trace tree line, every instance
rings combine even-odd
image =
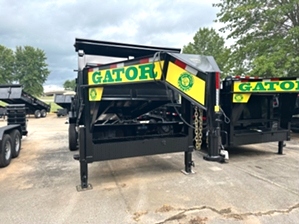
[[[299,63],[299,0],[271,0],[267,1],[253,0],[249,1],[237,0],[220,0],[220,2],[212,5],[220,10],[215,21],[223,24],[223,26],[219,31],[224,34],[221,36],[215,29],[201,28],[195,35],[192,42],[184,46],[184,53],[193,53],[214,56],[224,76],[229,75],[244,75],[264,77],[288,77],[286,76],[298,77]],[[227,36],[226,40],[233,40],[232,46],[228,47],[225,46],[225,40],[223,36]]]
[[[222,77],[229,75],[244,75],[266,77],[271,77],[292,76],[299,77],[298,73],[299,67],[299,0],[271,0],[267,1],[253,0],[249,1],[237,0],[218,0],[220,1],[212,6],[219,9],[215,23],[220,23],[224,26],[218,31],[212,28],[201,27],[195,34],[192,41],[183,47],[183,53],[187,53],[213,56],[215,59],[222,73]],[[43,93],[43,86],[50,72],[47,65],[45,52],[43,50],[29,46],[21,47],[16,47],[15,51],[0,45],[0,84],[10,84],[15,83],[22,84],[26,92],[38,96]],[[75,80],[66,80],[63,84],[64,88],[70,90],[75,90]],[[227,46],[226,40],[233,40],[232,46]]]
[[[21,84],[25,92],[35,96],[41,96],[43,93],[43,85],[47,79],[47,78],[50,73],[46,60],[47,60],[45,52],[43,50],[29,46],[17,46],[14,52],[12,49],[0,45],[0,84]]]

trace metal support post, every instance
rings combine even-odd
[[[189,149],[187,152],[186,150],[184,154],[185,158],[185,172],[189,174],[190,173],[192,173],[192,168],[190,167],[194,166],[194,162],[192,160],[192,154],[193,146],[191,146],[192,148],[189,147]]]
[[[278,144],[278,154],[282,155],[283,153],[284,141],[279,141]]]
[[[85,157],[86,157],[86,152],[85,154],[86,147],[85,140],[86,128],[84,127],[80,127],[79,130],[79,155],[80,167],[80,171],[81,185],[77,186],[77,191],[80,191],[92,189],[92,185],[88,183],[88,164]]]
[[[220,122],[220,113],[214,113],[215,121],[213,122],[212,120],[210,123],[212,127],[209,131],[208,138],[209,143],[208,148],[208,154],[204,156],[204,159],[208,161],[215,161],[220,162],[224,161],[224,156],[220,154],[220,151],[222,143],[221,135]]]
[[[221,155],[220,151],[222,146],[221,131],[220,124],[221,120],[220,118],[221,114],[220,109],[220,74],[219,72],[215,72],[215,74],[209,76],[210,80],[210,84],[211,94],[209,94],[209,102],[207,110],[208,128],[208,143],[209,141],[208,150],[208,154],[204,156],[204,159],[210,161],[216,161],[220,162],[224,161],[224,155]]]

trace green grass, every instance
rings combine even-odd
[[[55,103],[53,102],[48,103],[50,102],[46,102],[46,103],[51,105],[51,111],[50,109],[51,114],[53,112],[55,112],[59,109],[61,109],[61,107]]]
[[[0,101],[0,106],[1,106],[5,107],[7,104],[7,103]]]
[[[61,109],[61,107],[55,103],[54,102],[54,96],[42,96],[44,97],[40,97],[39,99],[44,102],[51,105],[51,109],[50,112],[55,112],[59,109]]]

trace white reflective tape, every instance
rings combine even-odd
[[[118,63],[116,67],[119,68],[124,67],[124,63]]]
[[[218,89],[216,89],[216,106],[219,106],[220,102],[219,98],[220,98],[219,94],[220,96],[220,90]]]
[[[197,70],[187,65],[185,68],[185,70],[192,74],[196,75],[197,74]]]

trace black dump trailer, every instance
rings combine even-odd
[[[222,82],[221,99],[221,105],[225,115],[220,129],[226,132],[223,138],[224,145],[228,146],[232,146],[270,142],[278,142],[278,153],[282,155],[283,151],[284,141],[290,140],[292,115],[294,114],[295,110],[296,101],[299,89],[299,81],[295,78],[270,78],[228,77]]]
[[[191,173],[193,164],[192,157],[193,147],[193,118],[194,108],[206,111],[210,120],[210,145],[217,148],[218,154],[214,153],[212,159],[219,160],[220,156],[218,144],[220,136],[219,125],[219,108],[218,101],[219,97],[220,77],[219,69],[213,57],[180,54],[180,49],[152,47],[146,46],[81,39],[76,39],[75,46],[78,56],[78,68],[76,88],[76,94],[73,99],[71,110],[69,114],[69,150],[75,150],[79,147],[79,154],[73,157],[80,162],[80,169],[81,185],[77,186],[77,190],[88,189],[92,186],[88,182],[88,163],[99,161],[165,153],[184,152],[185,173]],[[157,116],[152,116],[148,119],[138,119],[149,112],[166,105],[180,102],[181,107],[180,120],[169,121]],[[87,60],[89,55],[96,56],[102,56],[102,60],[94,61]]]
[[[71,108],[72,99],[74,96],[74,94],[56,94],[55,93],[54,102],[62,108],[57,110],[57,117],[65,116],[67,115]]]
[[[220,106],[222,111],[220,127],[221,129],[221,147],[226,149],[237,146],[243,145],[272,142],[278,142],[278,153],[283,154],[284,141],[290,140],[291,134],[291,130],[296,133],[299,129],[299,120],[298,116],[299,112],[299,99],[298,95],[299,87],[299,79],[294,77],[282,78],[274,78],[270,79],[253,77],[244,77],[236,76],[234,77],[227,77],[221,82],[220,97]],[[173,110],[173,106],[169,106],[150,112],[148,116],[160,114],[167,120],[178,120],[179,118]],[[201,121],[201,127],[196,132],[202,132],[200,143],[204,143],[206,147],[209,147],[209,141],[206,137],[209,133],[207,126],[207,114],[203,110]],[[180,112],[180,105],[176,105],[176,106]],[[201,145],[197,143],[197,150]],[[194,120],[193,124],[197,123]]]
[[[295,107],[292,119],[291,126],[291,130],[296,133],[299,133],[299,94],[298,94]]]
[[[32,114],[37,118],[46,117],[48,112],[50,112],[50,105],[25,92],[22,87],[23,86],[19,85],[13,84],[15,85],[0,85],[0,100],[8,104],[25,104],[27,114]]]
[[[7,167],[10,163],[12,158],[18,157],[21,149],[21,142],[22,136],[27,136],[27,129],[26,110],[24,104],[15,104],[11,105],[7,105],[6,110],[7,108],[7,125],[0,128],[0,167]]]
[[[5,118],[7,114],[7,110],[5,106],[0,106],[0,118],[5,119]]]

